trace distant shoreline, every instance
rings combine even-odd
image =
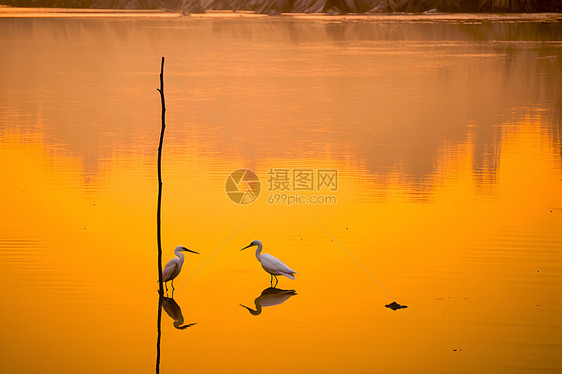
[[[0,4],[0,18],[23,17],[52,18],[69,16],[90,18],[95,17],[148,17],[152,16],[173,18],[178,17],[207,18],[282,18],[324,20],[379,21],[458,21],[462,22],[479,21],[510,22],[516,21],[521,22],[558,22],[562,21],[561,13],[477,13],[443,13],[439,12],[430,14],[416,13],[376,13],[372,14],[358,13],[338,14],[340,15],[321,13],[283,13],[273,16],[265,14],[258,14],[253,11],[209,10],[204,13],[194,13],[187,15],[179,11],[159,10],[93,9],[89,8],[19,7],[12,7]]]

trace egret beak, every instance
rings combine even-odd
[[[255,244],[250,243],[252,244],[249,244],[249,245],[245,247],[240,250],[241,251],[250,247],[254,245]]]
[[[200,254],[199,253],[188,249],[184,247],[183,246],[183,250],[186,251],[196,254]]]

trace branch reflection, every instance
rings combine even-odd
[[[160,353],[161,331],[161,321],[162,313],[163,297],[162,293],[159,293],[158,304],[158,308],[157,329],[157,339],[156,348],[157,352],[156,357],[156,374],[159,374],[160,364]]]
[[[254,302],[255,304],[255,310],[241,304],[239,305],[245,308],[253,315],[259,315],[262,311],[262,307],[274,306],[281,304],[291,297],[297,294],[295,290],[285,290],[277,288],[269,287],[261,292],[260,296],[257,297]]]

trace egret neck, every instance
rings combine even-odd
[[[184,262],[185,257],[183,253],[181,245],[174,250],[174,253],[179,259],[178,265],[180,269],[181,268]]]
[[[263,247],[263,245],[259,240],[257,244],[257,248],[255,254],[255,255],[258,261],[261,263],[261,254]]]

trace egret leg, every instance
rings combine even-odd
[[[272,275],[275,277],[276,282],[274,286],[273,285],[274,289],[278,283],[278,279],[276,275]]]
[[[270,286],[273,287],[273,276],[274,275],[270,274]]]

